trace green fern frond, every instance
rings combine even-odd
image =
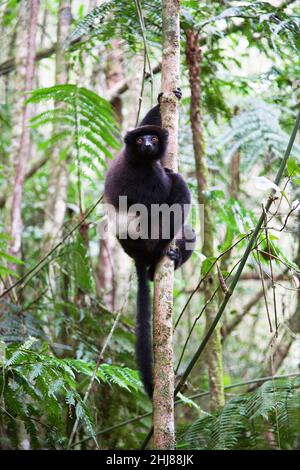
[[[216,146],[222,150],[224,161],[228,163],[234,154],[238,151],[242,154],[241,165],[242,171],[247,171],[255,164],[257,160],[263,157],[268,157],[274,160],[282,158],[286,149],[289,139],[289,134],[284,131],[280,124],[281,111],[277,106],[269,104],[261,100],[252,100],[244,106],[244,110],[237,115],[233,117],[227,129],[221,136]],[[295,144],[292,151],[293,156],[300,160],[300,146]]]
[[[241,5],[230,6],[219,13],[199,22],[198,27],[200,30],[213,23],[223,20],[229,20],[235,18],[242,18],[251,23],[251,29],[252,35],[254,29],[264,32],[264,37],[268,38],[270,44],[275,50],[279,49],[277,43],[280,36],[288,38],[288,42],[293,48],[297,49],[299,45],[300,33],[300,20],[299,16],[285,13],[284,9],[278,8],[267,2],[256,1],[254,2],[245,2]],[[287,42],[282,41],[282,45],[286,46]],[[217,30],[216,30],[216,34],[223,34]]]
[[[299,441],[300,435],[300,380],[299,376],[293,379],[283,379],[265,382],[261,387],[254,392],[244,394],[230,399],[221,410],[197,420],[179,437],[178,448],[209,449],[257,449],[266,449],[270,448],[293,449]]]
[[[30,351],[29,351],[33,344],[37,342],[37,338],[31,337],[33,338],[30,338],[22,345],[15,350],[5,364],[5,368],[8,368],[13,365],[20,364],[24,359]]]
[[[30,338],[22,344],[13,343],[6,346],[1,360],[0,375],[0,388],[3,399],[6,426],[9,431],[8,434],[16,449],[19,445],[16,433],[15,421],[23,422],[32,448],[39,448],[41,444],[39,428],[36,424],[34,417],[43,416],[51,429],[51,438],[52,446],[56,447],[56,441],[63,445],[65,432],[64,425],[64,417],[67,407],[78,416],[85,428],[88,436],[95,436],[95,426],[88,403],[84,403],[81,393],[82,382],[86,387],[87,380],[82,381],[81,377],[88,377],[88,383],[95,370],[95,363],[76,359],[62,359],[45,353],[45,348],[37,348],[37,338]],[[142,385],[138,377],[138,373],[130,369],[107,364],[101,364],[96,377],[96,381],[118,386],[129,391],[137,391],[142,389]]]
[[[77,169],[77,163],[80,162],[80,169],[84,175],[88,173],[87,168],[92,169],[97,175],[101,175],[100,169],[106,168],[105,158],[112,158],[111,150],[118,150],[120,145],[117,139],[118,129],[111,104],[96,94],[82,87],[78,87],[72,84],[65,84],[36,90],[32,92],[28,102],[34,103],[53,102],[53,108],[44,111],[31,119],[31,126],[34,128],[39,128],[46,125],[51,125],[53,129],[53,134],[46,142],[48,146],[52,146],[59,142],[63,142],[64,146],[63,151],[65,157],[69,154],[73,155],[74,169]],[[57,106],[57,103],[64,103],[64,106]]]
[[[129,2],[125,0],[107,0],[95,8],[87,15],[76,24],[73,30],[70,34],[65,44],[66,48],[75,43],[84,36],[90,39],[96,38],[102,42],[109,42],[112,38],[117,37],[121,38],[128,45],[131,50],[136,51],[142,47],[143,39],[138,14],[136,8],[135,2]],[[148,41],[154,43],[159,43],[161,39],[161,14],[160,16],[161,3],[157,0],[152,1],[151,3],[141,0],[141,5]]]

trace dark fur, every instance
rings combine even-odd
[[[147,268],[145,264],[136,261],[136,267],[138,282],[137,305],[137,312],[136,333],[137,337],[136,346],[136,357],[138,366],[145,389],[149,396],[152,396],[153,389],[152,376],[152,349],[151,326],[151,318],[150,297]]]
[[[159,106],[155,106],[145,117],[142,121],[141,126],[126,134],[125,139],[126,146],[113,163],[107,175],[105,185],[105,195],[106,201],[112,204],[115,208],[119,208],[119,196],[128,196],[128,206],[137,203],[143,203],[148,209],[153,204],[190,204],[190,193],[184,180],[181,176],[162,166],[161,161],[167,148],[168,131],[161,127],[161,120]],[[119,240],[126,253],[135,260],[138,279],[137,312],[137,325],[136,329],[137,337],[136,351],[137,361],[143,382],[147,393],[151,398],[153,389],[152,376],[152,346],[150,325],[151,317],[149,288],[147,280],[153,278],[157,263],[164,255],[168,255],[175,262],[175,269],[182,265],[191,255],[194,249],[186,250],[184,238],[176,240],[176,250],[168,250],[169,243],[176,235],[180,227],[176,227],[173,222],[169,240],[163,239],[153,240],[140,238],[136,240],[129,239]],[[159,138],[159,152],[151,157],[142,154],[137,147],[136,141],[138,136],[155,135]],[[195,241],[194,233],[191,228],[189,242]],[[184,217],[181,225],[184,225]]]

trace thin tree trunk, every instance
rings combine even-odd
[[[240,154],[238,151],[233,154],[230,165],[231,181],[229,192],[230,196],[237,201],[240,188],[240,174],[239,170],[240,160]]]
[[[208,171],[204,156],[204,144],[203,129],[201,109],[201,83],[200,79],[201,67],[201,51],[199,43],[199,35],[195,30],[186,31],[186,57],[189,70],[189,77],[191,92],[190,117],[192,132],[198,191],[198,198],[199,204],[203,204],[204,216],[204,227],[203,254],[207,257],[214,257],[213,234],[213,221],[210,206],[205,194],[208,186]],[[222,352],[220,328],[221,327],[217,326],[209,341],[206,350],[206,359],[208,370],[211,398],[211,409],[216,409],[224,404],[223,374],[222,361]],[[217,279],[213,272],[205,279],[203,288],[205,304],[209,300],[216,287]],[[216,301],[211,301],[207,306],[205,311],[206,319],[206,332],[213,321],[216,314],[218,305]]]
[[[14,180],[12,192],[10,223],[10,233],[12,239],[10,249],[11,254],[16,257],[20,255],[22,232],[22,215],[21,210],[23,190],[28,156],[30,147],[30,137],[29,120],[31,116],[31,106],[24,103],[27,97],[25,93],[32,89],[35,66],[36,39],[38,15],[39,4],[39,0],[22,0],[20,4],[20,12],[18,28],[16,40],[16,62],[17,66],[15,75],[16,93],[15,103],[13,109],[13,122],[12,127],[13,131],[11,152],[13,161],[15,168]]]
[[[107,238],[100,240],[97,274],[97,287],[105,305],[112,311],[115,309],[116,287],[116,281],[115,276],[118,271],[115,267],[118,260],[116,257],[116,240],[113,234],[109,234]],[[119,39],[113,39],[111,44],[112,48],[107,55],[105,70],[105,78],[108,94],[115,85],[124,79],[123,56],[120,41]],[[122,101],[120,96],[116,96],[112,103],[116,114],[117,121],[121,125],[123,120],[122,111]],[[93,85],[95,86],[98,80],[99,72],[98,68],[94,67],[92,75]],[[97,2],[92,2],[92,8],[95,8]],[[108,165],[110,163],[107,159]]]
[[[66,204],[68,177],[68,164],[67,160],[61,158],[62,145],[65,143],[56,143],[52,156],[50,166],[50,178],[45,218],[43,249],[45,254],[50,250],[53,243],[60,237],[66,209]],[[56,67],[56,84],[64,84],[68,82],[68,64],[65,57],[63,49],[63,44],[68,35],[71,22],[71,0],[60,0],[58,17],[57,34]]]
[[[173,449],[175,440],[174,431],[174,380],[173,357],[173,327],[172,323],[173,305],[173,278],[174,274],[173,263],[164,257],[155,273],[154,294],[153,334],[154,342],[154,384],[153,407],[154,445],[156,449]],[[177,99],[172,91],[179,86],[179,62],[180,58],[179,17],[180,6],[178,0],[162,0],[163,37],[162,82],[163,93],[161,103],[162,125],[169,130],[169,136],[168,153],[164,162],[168,168],[177,171],[177,162],[178,114]]]
[[[238,198],[239,193],[240,189],[240,152],[236,151],[232,156],[230,164],[230,172],[231,178],[229,190],[229,193],[232,198],[237,200]],[[233,115],[236,116],[238,115],[240,110],[238,106],[235,106],[233,111]]]

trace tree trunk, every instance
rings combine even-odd
[[[116,272],[120,272],[115,268],[118,262],[116,240],[113,234],[108,234],[107,238],[100,240],[97,274],[97,288],[107,308],[112,311],[115,309],[116,291]],[[107,55],[105,70],[105,79],[108,94],[116,85],[124,79],[123,55],[119,39],[113,39],[111,44],[112,48]],[[112,102],[116,114],[117,122],[121,125],[123,120],[122,111],[122,101],[120,96],[116,96]],[[92,75],[93,83],[94,87],[98,80],[99,72],[98,68],[94,67]],[[93,8],[96,6],[96,2],[92,2]],[[107,159],[108,166],[111,162]],[[123,254],[122,259],[125,258]]]
[[[36,39],[39,3],[39,0],[22,0],[20,4],[20,11],[16,42],[16,52],[15,97],[15,102],[13,108],[11,156],[15,168],[11,202],[10,227],[11,240],[10,250],[11,254],[16,257],[20,255],[22,231],[22,215],[21,210],[23,190],[28,156],[30,147],[30,137],[29,120],[31,116],[31,106],[25,103],[27,96],[24,92],[32,90],[35,65]]]
[[[154,303],[153,326],[154,350],[154,384],[153,407],[154,444],[156,449],[174,449],[174,381],[173,358],[173,327],[172,323],[173,305],[173,279],[174,273],[173,262],[165,258],[160,263],[155,275],[154,286]],[[162,89],[163,93],[161,103],[162,125],[169,130],[169,137],[168,152],[164,162],[167,167],[177,172],[177,160],[178,116],[177,99],[172,91],[179,86],[179,61],[180,57],[179,20],[179,12],[180,8],[178,0],[162,0],[163,37],[162,80]]]
[[[62,143],[58,142],[53,150],[50,166],[50,177],[44,227],[44,235],[43,248],[45,254],[51,249],[53,243],[60,237],[66,209],[67,188],[68,180],[68,163],[66,159],[61,159]],[[64,84],[68,82],[68,64],[65,58],[63,48],[63,44],[68,35],[71,21],[71,4],[70,0],[60,0],[58,17],[57,34],[56,67],[56,84]],[[56,106],[63,106],[61,104]]]
[[[190,30],[186,32],[186,57],[189,70],[189,79],[191,91],[190,112],[190,118],[192,133],[195,162],[199,204],[203,204],[204,216],[204,227],[203,254],[207,257],[214,257],[213,226],[213,221],[210,207],[206,195],[208,184],[208,171],[204,156],[204,146],[203,127],[201,109],[201,83],[200,79],[201,67],[201,51],[199,43],[199,35],[195,30]],[[224,404],[223,374],[222,361],[222,352],[220,328],[221,327],[217,326],[208,343],[206,349],[206,359],[208,370],[211,398],[211,409],[216,409]],[[204,303],[208,302],[217,285],[217,278],[215,273],[212,272],[205,280],[203,285],[204,297]],[[216,314],[218,305],[216,301],[211,301],[207,306],[205,311],[206,319],[206,333]]]

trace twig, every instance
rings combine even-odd
[[[262,291],[264,299],[267,315],[270,331],[271,334],[273,332],[271,320],[270,315],[267,298],[266,294],[266,290],[265,285],[263,273],[261,264],[259,251],[257,247],[256,246],[257,258],[257,262],[259,269],[260,277],[262,285]]]
[[[146,35],[146,31],[145,26],[140,0],[135,0],[135,4],[137,9],[142,35],[144,47],[144,51],[146,59],[148,64],[150,81],[151,93],[151,108],[153,105],[153,76],[151,63],[149,53],[149,49],[147,40]],[[146,74],[145,72],[144,78],[146,78]]]
[[[274,282],[274,277],[272,261],[272,256],[270,244],[269,239],[268,230],[266,229],[267,225],[267,215],[263,207],[262,209],[264,214],[265,234],[267,247],[267,251],[269,254],[269,259],[271,278],[272,282],[273,298],[274,311],[275,323],[275,334],[277,338],[278,336],[278,319],[277,314],[276,293],[276,286]]]

